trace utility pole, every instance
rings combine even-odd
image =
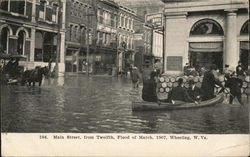
[[[61,18],[61,7],[62,9],[61,4],[61,0],[58,0],[58,8],[57,6],[58,11],[57,9],[58,15],[57,21],[58,23],[58,27],[57,42],[56,61],[54,69],[54,76],[57,77],[59,76],[59,64],[58,66],[59,62],[60,46],[61,34],[60,30],[61,30],[62,19]]]
[[[89,21],[90,23],[89,16],[90,16],[89,13],[89,9],[87,9],[87,29],[86,27],[87,31],[87,52],[86,56],[87,66],[87,76],[89,76],[89,39],[90,41],[89,37],[90,39],[89,32],[90,34],[89,29]]]

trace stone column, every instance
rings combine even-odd
[[[185,12],[180,12],[178,13],[165,13],[164,24],[165,28],[164,37],[164,72],[168,74],[181,74],[183,71],[183,66],[186,62],[186,58],[188,58],[188,52],[187,41],[189,30],[187,30],[187,13]],[[174,66],[171,66],[167,61],[169,57],[177,57],[182,58],[182,63]]]
[[[34,62],[35,50],[35,35],[36,31],[35,28],[31,28],[31,34],[30,49],[30,62]]]
[[[36,22],[36,18],[35,20],[36,16],[36,0],[32,0],[32,22],[35,23]]]
[[[227,11],[226,24],[225,45],[224,59],[224,63],[230,65],[231,69],[232,67],[234,70],[237,65],[239,59],[239,55],[237,49],[237,29],[236,31],[237,26],[236,21],[236,17],[237,15],[236,10],[225,10]]]

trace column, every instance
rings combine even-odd
[[[35,37],[36,39],[35,34],[36,32],[35,28],[31,28],[31,33],[30,48],[30,62],[34,62],[35,50]]]
[[[235,11],[237,10],[229,10],[227,11],[226,24],[226,31],[225,38],[226,36],[225,42],[225,46],[224,59],[225,59],[224,63],[230,65],[231,69],[232,67],[234,70],[237,65],[239,59],[239,55],[237,49],[237,34],[236,27],[237,29],[236,20],[237,13]]]
[[[35,23],[36,22],[36,18],[35,20],[36,16],[36,0],[32,0],[32,22]]]
[[[188,59],[188,54],[187,39],[189,32],[187,25],[187,13],[185,12],[179,12],[175,13],[165,13],[164,18],[164,47],[164,72],[168,74],[181,74],[183,71],[183,66],[185,63],[187,57]],[[181,64],[180,62],[170,63],[172,57],[178,58],[178,60],[181,60]]]

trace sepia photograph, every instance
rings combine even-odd
[[[0,36],[1,136],[6,138],[2,144],[11,144],[13,137],[30,134],[37,135],[37,141],[46,139],[51,140],[56,139],[91,140],[136,140],[142,143],[147,140],[156,142],[163,139],[170,140],[205,140],[214,135],[242,135],[249,138],[249,108],[250,82],[249,21],[249,0],[244,0],[0,0]],[[1,146],[5,156],[19,156],[20,154],[9,154],[7,147]],[[247,144],[249,154],[250,143],[239,142],[243,145]],[[32,141],[34,138],[24,136]]]

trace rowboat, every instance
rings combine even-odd
[[[214,98],[210,100],[204,101],[201,102],[197,104],[195,103],[184,103],[176,104],[161,102],[157,103],[155,102],[137,101],[132,102],[132,110],[135,111],[144,111],[161,110],[173,110],[188,109],[199,108],[204,107],[213,106],[219,103],[223,102],[224,98],[224,94],[222,93],[220,93]]]

